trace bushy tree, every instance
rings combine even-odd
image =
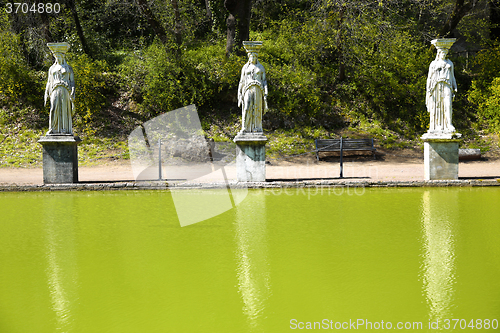
[[[472,82],[471,88],[468,95],[469,101],[473,103],[477,108],[477,114],[480,121],[479,125],[491,132],[500,133],[500,45],[498,44],[490,49],[486,49],[478,53],[474,64],[480,68],[478,74]]]
[[[30,68],[24,57],[21,46],[19,35],[11,30],[6,13],[2,11],[0,15],[0,106],[12,107],[24,102],[38,108],[41,104],[37,94],[43,91],[37,75]]]

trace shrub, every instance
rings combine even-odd
[[[107,66],[104,61],[94,60],[90,59],[86,54],[68,54],[68,63],[73,69],[75,77],[76,92],[75,105],[77,116],[75,120],[75,127],[89,136],[93,136],[96,132],[97,122],[103,121],[100,116],[102,110],[106,104],[106,98],[104,94],[105,80],[103,75],[107,70]]]
[[[222,100],[227,99],[227,93],[237,88],[241,68],[246,60],[238,56],[232,56],[227,60],[224,54],[224,47],[222,43],[215,45],[208,45],[184,51],[179,58],[168,53],[160,42],[155,42],[142,53],[138,52],[128,57],[119,69],[121,74],[128,83],[126,87],[130,95],[136,102],[141,103],[142,111],[149,117],[181,107],[192,104],[196,104],[198,108],[206,108],[210,109],[217,108]]]
[[[493,132],[500,133],[500,78],[498,74],[500,71],[500,45],[496,45],[495,47],[479,52],[474,61],[474,65],[479,66],[479,71],[476,77],[472,82],[471,87],[468,93],[468,100],[476,106],[479,125],[485,127],[488,131]]]
[[[500,134],[500,77],[496,77],[487,88],[479,89],[477,81],[473,81],[471,90],[469,94],[469,99],[477,105],[478,109],[477,113],[482,124],[484,124],[490,132],[495,132]]]
[[[0,17],[0,95],[2,98],[0,100],[1,106],[6,106],[10,108],[14,107],[20,107],[24,104],[28,104],[40,106],[43,99],[43,88],[41,83],[38,79],[35,72],[30,70],[22,55],[20,47],[19,37],[9,30],[7,22],[4,13]]]
[[[386,124],[389,128],[407,136],[411,136],[416,132],[426,129],[428,122],[428,116],[425,104],[425,90],[428,67],[434,55],[422,44],[405,31],[394,30],[382,38],[376,38],[377,32],[372,30],[373,35],[365,31],[365,40],[359,43],[364,46],[354,50],[355,57],[365,60],[357,64],[353,76],[359,96],[352,96],[356,99],[366,101],[367,106],[363,111],[368,118],[377,119]]]

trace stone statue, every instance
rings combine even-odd
[[[257,60],[258,52],[262,45],[262,42],[253,42],[247,41],[242,43],[248,53],[249,61],[242,67],[241,76],[238,89],[238,106],[242,106],[242,129],[239,133],[262,133],[262,117],[264,112],[267,111],[267,96],[268,90],[265,69]]]
[[[47,82],[44,99],[46,105],[50,97],[50,106],[49,129],[46,135],[59,135],[63,134],[72,135],[72,117],[75,112],[74,99],[75,101],[75,87],[74,74],[72,68],[67,63],[65,59],[65,55],[70,46],[68,43],[48,43],[47,45],[55,57],[55,62],[49,69]]]
[[[430,125],[428,133],[445,134],[449,134],[455,132],[455,128],[452,124],[452,102],[454,94],[457,90],[457,86],[454,74],[454,67],[452,62],[446,58],[449,50],[456,39],[436,39],[431,42],[437,49],[437,55],[435,60],[431,62],[429,70],[426,88],[426,103],[427,109],[430,114]]]

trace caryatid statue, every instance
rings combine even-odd
[[[238,106],[242,106],[242,128],[240,133],[262,133],[262,117],[267,109],[267,98],[268,90],[265,69],[258,61],[258,52],[262,45],[262,42],[252,41],[245,41],[243,44],[248,54],[249,60],[243,67],[241,73],[241,77],[238,89]]]
[[[430,125],[428,133],[452,133],[456,131],[452,123],[452,103],[454,94],[457,90],[457,86],[454,74],[454,68],[453,64],[447,57],[448,52],[456,39],[435,39],[430,42],[437,48],[437,55],[435,60],[431,62],[429,70],[426,88],[426,103],[427,109],[430,114]]]
[[[49,129],[46,135],[73,134],[72,127],[72,117],[75,112],[74,99],[75,101],[75,83],[73,69],[66,63],[65,55],[71,45],[65,42],[63,43],[48,43],[47,45],[53,54],[55,59],[54,63],[49,69],[47,82],[44,99],[45,105],[50,98],[50,106]]]

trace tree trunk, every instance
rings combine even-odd
[[[465,0],[456,0],[454,8],[450,16],[441,30],[438,37],[452,37],[453,31],[457,26],[462,18],[475,6],[477,0],[470,0],[465,3]]]
[[[336,46],[338,54],[339,69],[338,76],[339,81],[343,81],[346,79],[345,70],[344,54],[343,49],[342,30],[342,26],[344,18],[344,15],[345,9],[343,9],[339,12],[339,16],[337,26],[337,46]]]
[[[83,51],[89,56],[92,57],[92,55],[89,47],[88,46],[86,39],[84,35],[83,31],[79,18],[76,8],[75,0],[67,0],[66,2],[72,13],[77,32],[78,35],[81,43]]]
[[[238,28],[238,34],[237,45],[240,49],[242,46],[242,41],[249,41],[249,36],[250,24],[251,14],[252,0],[241,0],[241,8],[239,14],[237,18]]]
[[[205,0],[206,10],[206,17],[208,21],[212,22],[212,13],[210,7],[210,0]]]
[[[235,42],[236,30],[236,18],[231,14],[229,14],[229,15],[226,22],[227,26],[227,33],[226,52],[226,56],[229,57],[233,50]]]
[[[490,19],[489,17],[491,29],[490,27],[490,38],[494,40],[495,40],[500,38],[500,0],[489,0],[488,5],[489,5],[490,17]]]
[[[167,45],[168,41],[167,35],[165,30],[158,20],[156,18],[154,14],[151,10],[147,2],[147,0],[135,0],[135,2],[140,11],[145,17],[148,22],[162,43],[162,44]]]
[[[41,13],[40,14],[40,18],[42,22],[42,30],[43,38],[44,38],[46,42],[50,43],[53,42],[53,38],[51,33],[50,30],[50,17],[45,11]]]
[[[252,0],[225,0],[224,5],[230,14],[226,22],[227,24],[227,36],[228,36],[226,48],[226,55],[228,56],[233,51],[235,44],[239,50],[243,42],[249,39],[250,20],[251,16]],[[236,30],[238,30],[237,37],[236,39]]]
[[[176,44],[180,47],[182,43],[181,26],[180,14],[177,0],[171,0],[174,11],[174,32],[175,40]]]

